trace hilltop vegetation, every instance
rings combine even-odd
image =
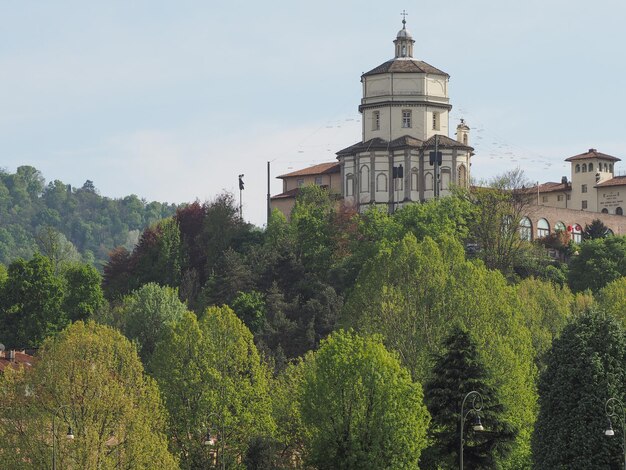
[[[59,404],[69,410],[57,416],[62,425],[83,427],[77,434],[98,444],[58,447],[66,468],[96,468],[116,451],[124,463],[154,459],[167,468],[331,468],[450,469],[458,467],[458,414],[463,395],[475,389],[484,397],[483,420],[485,435],[466,427],[466,468],[535,469],[581,464],[591,451],[603,465],[618,463],[617,444],[601,441],[606,393],[624,400],[625,280],[621,259],[626,256],[623,237],[586,240],[575,250],[562,236],[550,241],[564,254],[560,261],[549,259],[541,245],[520,240],[515,219],[502,218],[516,201],[500,190],[466,193],[407,207],[391,214],[373,208],[360,215],[337,205],[321,187],[304,188],[289,220],[275,210],[264,231],[240,220],[232,196],[225,194],[205,203],[194,202],[144,229],[135,247],[116,247],[104,268],[103,277],[83,264],[40,254],[0,269],[0,331],[7,346],[44,346],[33,373],[9,370],[0,382],[5,404],[19,396],[20,410],[0,405],[0,417],[7,426],[0,430],[0,454],[20,447],[32,462],[43,462],[51,421]],[[119,410],[111,405],[127,385],[136,383],[157,411],[150,417],[130,402]],[[585,442],[593,434],[593,448],[543,445],[543,436],[562,429],[562,442]],[[568,425],[568,411],[557,406],[562,390],[577,409],[576,417],[594,428]],[[83,420],[98,408],[119,414],[123,430],[114,421]],[[73,346],[93,348],[101,352],[59,359],[59,351],[71,351]],[[92,374],[88,361],[109,350],[113,354]],[[51,372],[67,379],[52,387],[41,380]],[[563,364],[578,366],[580,374],[560,371]],[[145,426],[153,420],[162,432],[148,433]],[[146,437],[151,446],[125,447]],[[577,376],[587,377],[584,390],[576,385]],[[44,429],[35,434],[19,433],[19,429]],[[18,393],[22,390],[38,390],[37,397]],[[101,435],[93,436],[91,425],[99,425]],[[129,424],[137,412],[137,427]]]
[[[64,257],[84,261],[99,268],[107,262],[110,250],[121,245],[132,247],[145,227],[173,214],[177,206],[171,204],[145,201],[134,195],[127,196],[121,199],[113,199],[100,196],[92,181],[87,180],[80,189],[57,180],[46,183],[42,174],[33,166],[20,166],[13,174],[0,169],[0,262],[6,264],[20,257],[28,260],[37,250],[53,256],[62,252]]]

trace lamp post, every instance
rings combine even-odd
[[[208,417],[215,416],[220,421],[221,425],[221,431],[220,441],[221,447],[220,458],[222,470],[226,469],[225,468],[224,450],[225,446],[223,419],[222,420],[221,416],[214,412],[210,412]],[[211,437],[211,430],[209,427],[204,443],[205,446],[214,445],[214,441]]]
[[[56,418],[59,412],[63,409],[72,405],[66,404],[58,407],[54,412],[52,422],[52,466],[52,470],[56,470]],[[67,440],[74,440],[74,435],[71,426],[68,427],[68,432],[66,436]]]
[[[476,431],[483,431],[484,429],[481,423],[479,413],[482,409],[483,405],[483,397],[478,391],[471,391],[466,394],[462,402],[460,417],[460,454],[459,458],[460,464],[460,470],[463,470],[463,453],[464,441],[463,437],[464,429],[464,423],[467,417],[470,413],[474,413],[475,417],[475,421],[472,428]],[[465,403],[471,397],[471,408],[465,413],[464,411]]]
[[[624,469],[626,470],[626,410],[622,402],[616,398],[610,397],[605,404],[605,411],[608,421],[608,426],[605,432],[606,437],[611,437],[615,435],[612,425],[611,418],[617,418],[621,421],[622,429],[623,445],[624,465]],[[621,414],[617,412],[618,406],[621,411]]]

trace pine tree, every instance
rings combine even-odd
[[[479,356],[476,344],[467,331],[457,327],[444,342],[446,352],[437,358],[433,371],[433,379],[425,385],[425,402],[432,417],[431,436],[433,444],[425,450],[419,468],[457,468],[459,460],[460,428],[460,415],[462,400],[470,391],[478,391],[483,398],[483,407],[479,414],[485,431],[474,431],[472,426],[464,426],[464,461],[467,468],[476,469],[496,468],[496,462],[507,455],[518,432],[511,425],[502,419],[504,408],[498,401],[497,391],[490,385],[491,381],[488,373]],[[466,410],[471,409],[471,403],[466,402]]]
[[[583,240],[595,239],[600,238],[606,238],[609,234],[609,229],[604,225],[602,221],[598,219],[594,219],[591,223],[586,225],[582,233]]]

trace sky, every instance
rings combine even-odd
[[[625,78],[626,3],[619,0],[529,0],[417,1],[319,0],[314,2],[230,0],[191,1],[131,0],[41,2],[0,0],[0,167],[11,172],[23,164],[38,168],[47,181],[59,180],[77,187],[91,179],[102,196],[119,197],[134,194],[147,200],[179,203],[210,200],[225,190],[238,196],[237,175],[244,173],[243,218],[261,227],[266,222],[267,162],[271,161],[271,194],[281,193],[282,185],[276,176],[317,163],[335,161],[335,152],[362,139],[358,106],[361,96],[360,75],[393,57],[393,40],[401,26],[401,10],[407,10],[407,27],[416,41],[413,55],[450,74],[451,133],[462,116],[471,127],[470,142],[475,149],[471,171],[473,179],[484,180],[520,166],[531,181],[557,181],[571,173],[563,160],[592,148],[626,160]],[[626,172],[626,161],[615,166],[618,173]]]

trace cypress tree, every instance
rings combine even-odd
[[[547,355],[546,368],[539,379],[539,412],[532,440],[533,458],[533,468],[540,470],[593,469],[621,469],[623,456],[620,444],[623,430],[618,419],[614,420],[615,436],[610,439],[603,434],[607,424],[604,405],[608,398],[615,397],[624,402],[624,392],[626,388],[626,336],[618,322],[608,316],[592,312],[584,314],[564,329],[561,337],[555,340]]]
[[[460,419],[461,405],[464,398],[471,391],[478,391],[483,398],[483,407],[479,415],[485,431],[474,431],[471,422],[473,413],[469,414],[464,429],[464,462],[467,469],[490,469],[497,468],[497,461],[506,456],[510,451],[517,432],[512,425],[502,419],[504,408],[499,402],[497,391],[491,384],[490,376],[479,356],[476,344],[467,331],[456,326],[444,343],[446,352],[437,358],[433,371],[432,380],[425,385],[425,402],[432,417],[431,432],[432,445],[424,451],[419,468],[434,469],[458,468],[460,437]],[[468,399],[465,406],[465,412],[472,408],[472,400]]]

